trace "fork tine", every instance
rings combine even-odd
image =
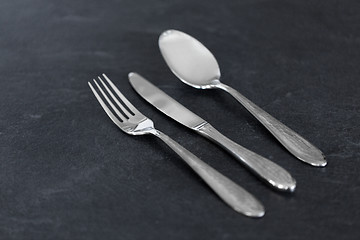
[[[88,84],[96,98],[106,113],[110,118],[119,128],[121,127],[121,123],[114,115],[106,105],[96,91],[90,82],[88,82]]]
[[[98,78],[102,84],[105,88],[112,98],[120,108],[126,116],[130,117],[132,114],[129,113],[118,100],[114,95],[111,90],[107,87],[103,80],[98,76]]]
[[[137,113],[139,114],[140,113],[126,98],[118,89],[107,76],[104,73],[102,74],[106,80],[115,92],[123,102],[134,114]]]
[[[123,122],[127,120],[126,119],[123,115],[123,114],[118,111],[120,110],[118,110],[107,96],[100,86],[96,81],[94,78],[93,80],[98,88],[102,94],[103,96],[115,112],[118,116]]]

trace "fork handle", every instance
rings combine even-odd
[[[236,90],[226,85],[221,83],[217,87],[227,92],[233,96],[240,103],[260,122],[267,128],[284,147],[296,157],[300,160],[313,166],[324,167],[327,163],[323,154],[321,151],[305,139],[266,112],[254,103],[241,94]]]
[[[173,150],[207,183],[220,198],[236,211],[250,217],[262,217],[265,212],[264,208],[260,202],[256,198],[241,187],[208,165],[186,149],[179,144],[163,133],[157,130],[154,135],[160,138],[164,142]]]
[[[284,191],[288,191],[293,192],[296,186],[296,182],[288,172],[280,166],[269,160],[243,147],[226,137],[218,131],[211,125],[207,123],[201,127],[197,131],[202,135],[203,135],[221,146],[231,154],[238,160],[273,187],[279,190]]]

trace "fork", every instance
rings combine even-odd
[[[159,138],[164,142],[188,164],[209,186],[221,199],[236,211],[250,217],[262,217],[265,213],[263,205],[252,195],[244,189],[208,165],[168,136],[156,129],[154,127],[153,121],[145,116],[136,109],[125,97],[105,74],[101,74],[111,88],[107,86],[100,76],[98,78],[103,87],[94,79],[93,80],[98,90],[111,108],[112,112],[89,81],[88,84],[101,106],[113,122],[124,132],[131,135],[140,135],[151,134]],[[105,88],[107,95],[103,89],[103,88]],[[122,102],[120,104],[119,98]],[[108,97],[110,96],[112,100]]]

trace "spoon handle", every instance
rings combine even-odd
[[[235,157],[242,163],[260,177],[267,183],[278,190],[285,191],[293,192],[296,186],[296,182],[288,172],[280,166],[269,160],[241,146],[223,135],[212,126],[208,123],[207,123],[196,130],[202,135],[217,143]]]
[[[182,158],[218,195],[222,199],[236,211],[250,217],[262,217],[265,212],[264,208],[260,202],[256,198],[241,187],[229,179],[201,160],[169,137],[163,133],[157,130],[154,135],[160,138],[164,142]]]
[[[267,128],[284,147],[296,157],[300,160],[313,166],[317,166],[321,167],[326,166],[327,162],[322,152],[317,148],[309,142],[289,128],[276,119],[259,107],[236,90],[222,83],[217,85],[217,87],[224,90],[230,94],[236,99],[258,120]]]

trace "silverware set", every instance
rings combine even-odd
[[[257,119],[265,126],[284,147],[298,159],[313,166],[323,167],[327,163],[322,152],[302,137],[267,113],[234,89],[220,82],[220,71],[217,61],[210,51],[196,39],[185,33],[175,30],[167,30],[159,36],[159,48],[166,62],[174,74],[183,82],[198,89],[211,89],[216,88],[224,90],[229,93],[236,99]],[[154,128],[154,122],[138,111],[125,97],[105,74],[104,74],[92,83],[88,83],[97,100],[110,118],[121,130],[130,135],[139,135],[150,134],[159,138],[180,156],[209,186],[221,199],[236,211],[250,217],[262,217],[265,213],[264,207],[254,196],[201,160],[162,132]],[[129,81],[136,92],[148,102],[166,115],[203,136],[209,139],[223,148],[270,187],[280,191],[293,192],[296,187],[296,182],[289,172],[273,162],[247,149],[231,140],[222,134],[209,123],[185,107],[137,73],[128,73]]]

